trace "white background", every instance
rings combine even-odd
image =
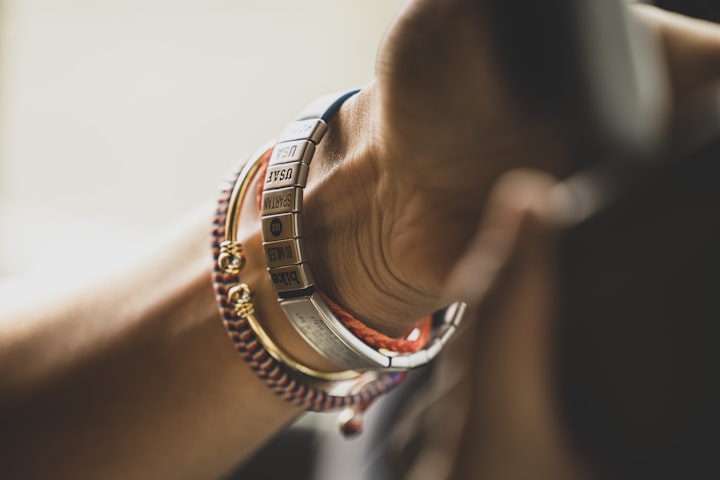
[[[48,272],[70,276],[104,261],[120,259],[175,222],[195,206],[214,196],[219,182],[232,166],[278,133],[306,103],[319,94],[365,84],[373,77],[375,53],[382,37],[401,4],[400,0],[174,0],[0,0],[0,279]]]

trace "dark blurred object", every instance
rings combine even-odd
[[[720,270],[720,125],[716,102],[707,102],[704,108],[716,111],[699,112],[678,129],[689,133],[688,138],[703,139],[703,143],[681,153],[663,151],[649,168],[637,169],[623,155],[609,159],[599,172],[585,171],[585,185],[609,195],[606,205],[595,204],[595,211],[565,234],[559,247],[562,315],[559,325],[558,372],[560,399],[568,428],[587,460],[612,478],[720,478],[720,466],[714,457],[720,446],[720,316],[717,290]],[[718,20],[719,2],[679,1],[658,3],[678,12]]]
[[[480,3],[487,6],[507,79],[514,91],[528,109],[553,116],[564,115],[568,124],[574,126],[579,154],[575,156],[577,165],[571,166],[570,170],[581,168],[611,157],[621,157],[628,161],[646,163],[654,158],[661,148],[667,125],[668,82],[662,49],[653,34],[641,28],[629,12],[625,0],[555,0],[538,2],[533,0],[484,0]]]
[[[315,467],[318,438],[318,432],[308,427],[296,423],[272,439],[263,447],[228,476],[224,480],[260,479],[265,480],[308,480],[312,478],[312,473]]]
[[[720,134],[717,139],[686,158],[682,158],[640,180],[628,193],[568,231],[560,245],[562,298],[558,363],[562,407],[572,436],[592,462],[608,470],[612,478],[720,478],[720,466],[715,458],[720,446],[720,304],[718,298],[720,267]]]
[[[487,1],[509,82],[528,108],[545,115],[561,111],[577,129],[577,164],[570,167],[577,175],[571,178],[584,218],[564,235],[559,244],[561,293],[557,369],[561,406],[569,432],[588,462],[612,478],[720,478],[720,465],[714,457],[720,448],[720,302],[716,291],[720,284],[720,124],[698,119],[720,119],[720,112],[701,112],[679,128],[696,142],[680,153],[669,151],[668,90],[662,49],[648,33],[637,27],[622,0],[558,0],[538,2],[530,0]],[[665,0],[657,5],[696,17],[720,21],[720,0]]]

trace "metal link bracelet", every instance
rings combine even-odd
[[[288,125],[279,137],[272,154],[264,179],[261,205],[263,245],[273,286],[278,294],[280,304],[295,328],[314,349],[341,368],[360,371],[377,370],[405,370],[423,365],[433,359],[456,331],[465,309],[465,303],[457,302],[434,315],[433,330],[425,348],[413,353],[403,353],[373,348],[354,335],[332,312],[315,287],[313,276],[305,255],[302,226],[303,192],[306,185],[308,172],[315,150],[328,129],[328,123],[343,102],[358,91],[322,97],[305,109],[298,120]]]

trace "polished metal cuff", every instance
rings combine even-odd
[[[417,352],[408,354],[373,348],[354,335],[332,312],[316,290],[313,276],[305,254],[302,225],[303,195],[309,169],[315,150],[328,129],[328,122],[344,101],[358,91],[323,97],[311,105],[300,115],[300,119],[287,126],[279,137],[270,159],[263,183],[261,207],[263,246],[272,284],[279,296],[279,303],[296,329],[313,348],[341,368],[352,370],[404,370],[424,365],[435,357],[457,329],[465,309],[465,303],[457,302],[433,315],[433,332],[425,347]]]

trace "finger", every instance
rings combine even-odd
[[[475,343],[471,353],[472,413],[463,447],[467,453],[460,462],[466,471],[487,478],[560,478],[576,473],[555,409],[552,385],[552,331],[554,312],[553,234],[555,227],[554,205],[549,201],[554,179],[536,171],[516,171],[503,176],[492,191],[486,214],[475,240],[451,275],[448,285],[448,294],[462,295],[470,303]],[[502,257],[493,261],[502,264],[488,267],[489,259],[498,254]],[[487,270],[493,270],[493,280],[488,285]],[[482,285],[474,294],[472,285]]]
[[[473,239],[447,279],[446,286],[448,298],[457,298],[466,302],[472,308],[477,308],[483,300],[512,254],[517,250],[524,223],[539,215],[543,218],[551,217],[546,197],[556,180],[547,174],[528,169],[510,171],[498,179],[487,200],[482,221]]]
[[[394,170],[394,177],[435,190],[487,192],[488,186],[501,172],[528,165],[560,173],[566,148],[564,127],[559,118],[540,118],[528,115],[507,76],[503,61],[503,52],[499,51],[492,16],[488,13],[486,2],[465,0],[416,0],[409,3],[389,30],[378,52],[377,75],[373,88],[377,118],[377,139],[373,146],[386,167]]]
[[[707,84],[720,80],[720,25],[705,21],[665,11],[658,8],[646,5],[636,5],[635,10],[640,20],[650,28],[657,30],[661,37],[667,58],[669,71],[676,97],[683,100]]]
[[[377,68],[377,82],[385,127],[392,133],[392,143],[386,147],[392,152],[412,152],[412,155],[397,154],[390,157],[401,159],[412,158],[413,165],[433,165],[447,153],[473,149],[456,156],[456,162],[477,163],[478,153],[486,151],[489,146],[480,137],[493,136],[495,145],[506,137],[503,126],[515,122],[511,92],[498,71],[488,20],[476,3],[464,0],[438,1],[417,0],[410,3],[390,29],[378,53]],[[444,173],[442,168],[436,168],[429,180]]]

